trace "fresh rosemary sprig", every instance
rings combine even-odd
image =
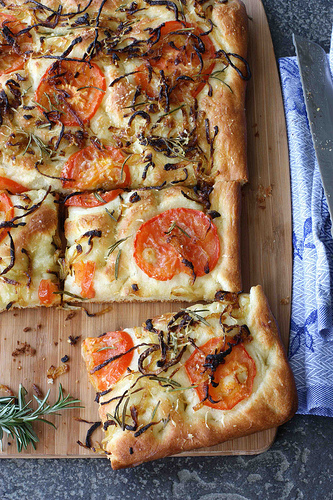
[[[70,293],[72,292],[62,291],[54,291],[53,294],[61,295],[65,296],[64,295],[74,298],[74,299],[82,301],[87,300],[87,298],[82,297],[76,294]]]
[[[55,428],[57,427],[51,422],[41,417],[53,413],[59,415],[58,411],[66,409],[81,408],[83,406],[75,406],[76,403],[80,403],[80,400],[75,399],[68,394],[65,398],[63,392],[62,385],[59,383],[59,393],[57,401],[51,406],[48,401],[50,390],[47,393],[44,399],[40,399],[35,396],[34,397],[38,404],[38,408],[34,410],[30,406],[31,400],[27,402],[25,398],[27,393],[26,389],[20,384],[17,398],[12,396],[0,397],[0,451],[2,451],[2,440],[5,433],[16,439],[18,452],[21,452],[23,448],[26,449],[30,443],[36,450],[36,444],[39,440],[32,426],[33,422],[40,421],[48,424]]]
[[[183,104],[167,112],[162,115],[161,116],[159,119],[160,120],[166,116],[167,116],[177,111],[185,106],[185,104]]]
[[[19,131],[28,138],[26,147],[25,148],[22,154],[23,157],[27,152],[32,143],[34,143],[37,147],[42,158],[44,153],[45,154],[50,157],[52,156],[53,150],[44,143],[39,137],[32,133],[28,133],[22,130],[23,131]]]
[[[104,204],[106,204],[106,202],[98,192],[95,192],[93,193],[95,198],[100,202]]]
[[[200,309],[194,310],[186,308],[186,309],[183,310],[195,319],[201,322],[207,326],[209,327],[211,326],[205,318],[198,314],[199,312],[203,312],[210,311],[207,309]]]
[[[119,271],[119,264],[122,251],[120,248],[119,251],[118,251],[115,263],[115,277],[116,281],[118,279]]]
[[[174,221],[173,221],[169,228],[165,233],[167,235],[171,234],[172,231],[176,228],[177,228],[186,236],[191,239],[191,236],[182,228]]]
[[[130,238],[131,234],[130,236],[123,238],[117,241],[109,247],[109,251],[107,255],[111,255],[117,247],[129,238]]]
[[[105,346],[107,347],[103,347],[99,349],[96,351],[94,352],[100,352],[106,350],[113,349],[117,348],[114,346]]]

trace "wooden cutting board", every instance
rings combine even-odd
[[[262,283],[273,312],[278,321],[283,341],[287,346],[289,333],[292,263],[291,244],[291,210],[288,153],[284,115],[278,74],[269,29],[261,0],[245,0],[249,17],[250,39],[248,59],[252,70],[253,76],[248,86],[247,103],[248,129],[248,158],[250,182],[243,190],[242,211],[242,267],[244,291],[249,291],[250,286]],[[147,318],[172,310],[179,310],[180,304],[127,304],[113,305],[111,311],[98,317],[91,318],[79,310],[71,320],[68,310],[40,310],[10,311],[0,315],[0,383],[7,385],[16,392],[20,382],[26,387],[32,398],[32,384],[37,384],[44,393],[51,387],[50,401],[55,401],[58,391],[58,382],[75,397],[80,398],[85,409],[64,412],[62,417],[52,416],[52,420],[58,427],[57,431],[44,424],[38,424],[36,428],[40,441],[35,452],[31,449],[21,453],[21,458],[56,457],[75,457],[94,456],[91,452],[77,445],[78,439],[84,442],[89,425],[75,420],[76,416],[91,421],[98,421],[97,404],[93,402],[95,394],[88,382],[80,351],[80,341],[75,347],[68,343],[68,336],[95,336],[105,331],[140,325]],[[235,440],[211,448],[205,448],[185,455],[208,455],[253,454],[266,450],[274,440],[276,428]],[[63,355],[68,355],[70,371],[59,378],[53,386],[47,385],[46,372],[51,365],[60,366]],[[11,353],[24,341],[36,349],[36,356],[25,355],[14,358]],[[5,438],[2,458],[18,456],[15,443]],[[92,312],[103,310],[104,305],[89,306]]]

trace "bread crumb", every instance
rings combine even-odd
[[[264,186],[260,184],[258,187],[257,196],[256,194],[256,199],[258,207],[262,209],[266,209],[266,199],[272,195],[273,186],[271,185],[270,185],[266,188],[264,188]]]
[[[34,356],[36,353],[36,349],[32,348],[27,342],[21,343],[19,341],[17,342],[19,346],[12,352],[12,356],[15,357],[17,357],[21,355],[25,355]]]

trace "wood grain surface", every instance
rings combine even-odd
[[[278,321],[283,341],[287,347],[289,332],[292,265],[291,242],[291,216],[289,170],[286,131],[279,79],[269,29],[261,0],[245,0],[249,17],[250,41],[248,58],[253,74],[248,86],[247,101],[248,133],[248,158],[250,181],[243,189],[242,204],[242,267],[244,291],[248,291],[251,285],[262,284],[274,314]],[[94,422],[98,420],[97,405],[94,401],[95,394],[89,383],[81,357],[79,341],[75,346],[68,344],[68,335],[85,337],[97,335],[105,331],[140,325],[145,319],[166,312],[179,309],[182,304],[155,303],[151,304],[114,304],[110,312],[92,319],[79,310],[72,319],[68,319],[71,311],[38,309],[6,312],[0,315],[0,383],[7,385],[16,392],[21,382],[33,397],[32,384],[37,384],[44,393],[51,387],[50,401],[55,401],[58,391],[58,382],[74,396],[81,399],[84,409],[64,412],[62,416],[50,417],[58,429],[39,423],[36,427],[40,441],[35,452],[31,448],[19,455],[23,458],[81,457],[97,456],[77,445],[77,440],[84,441],[89,425],[74,419],[78,417]],[[232,441],[207,449],[201,449],[185,455],[214,455],[252,454],[266,450],[274,440],[276,429],[266,431]],[[63,355],[69,355],[69,372],[61,376],[52,386],[47,383],[46,372],[51,365],[60,366]],[[13,357],[12,352],[23,342],[29,343],[36,351],[36,355]],[[13,439],[5,440],[2,458],[18,456]],[[95,305],[89,307],[92,312],[102,310],[105,306]]]

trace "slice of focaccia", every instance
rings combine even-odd
[[[245,89],[250,73],[245,59],[247,50],[247,18],[244,5],[238,0],[202,3],[192,0],[179,2],[143,0],[125,2],[121,0],[65,1],[45,0],[41,2],[13,0],[0,8],[0,176],[22,183],[29,189],[47,188],[50,184],[53,190],[75,191],[159,185],[164,182],[181,181],[193,186],[198,180],[214,181],[217,175],[242,182],[247,180],[246,154]]]
[[[161,190],[152,189],[127,192],[116,190],[102,194],[92,194],[78,195],[68,198],[69,210],[65,225],[65,233],[68,247],[65,256],[64,269],[67,274],[65,282],[65,300],[75,300],[77,296],[97,302],[107,301],[202,300],[213,300],[217,290],[237,291],[241,290],[239,254],[239,233],[240,187],[238,183],[219,181],[212,186],[200,185],[193,189],[176,186]]]
[[[52,292],[58,291],[59,281],[58,274],[59,268],[57,262],[59,256],[58,217],[58,211],[54,196],[43,190],[21,192],[25,189],[17,184],[11,183],[11,189],[17,190],[18,194],[12,194],[7,190],[0,190],[0,311],[14,307],[52,306],[60,303],[60,296]]]
[[[96,391],[105,437],[102,444],[114,469],[130,466],[195,448],[214,445],[230,439],[277,426],[292,417],[297,407],[297,398],[294,380],[281,343],[277,327],[261,287],[251,288],[250,294],[220,294],[220,301],[205,305],[192,306],[175,314],[171,313],[154,319],[148,319],[143,326],[122,331],[105,333],[96,338],[87,338],[83,343],[83,353],[90,379]]]

